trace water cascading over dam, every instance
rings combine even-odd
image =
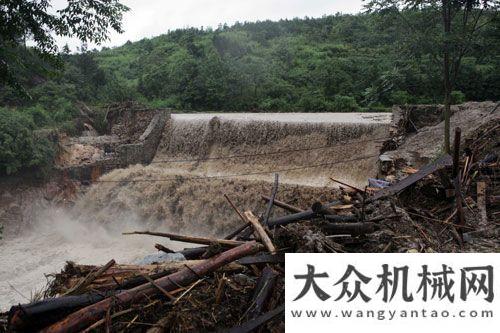
[[[330,176],[363,187],[368,177],[376,176],[378,155],[382,141],[387,138],[391,114],[175,114],[167,121],[163,135],[153,162],[147,166],[135,166],[114,171],[101,178],[102,183],[94,185],[87,195],[88,200],[83,200],[76,205],[81,209],[101,213],[104,224],[111,223],[121,214],[135,213],[149,227],[165,227],[172,230],[220,236],[232,228],[237,222],[223,195],[228,193],[242,209],[263,210],[260,194],[269,194],[274,173],[280,174],[280,189],[278,197],[291,203],[311,204],[320,199],[326,200],[334,184],[328,180]]]
[[[270,195],[275,172],[281,179],[277,199],[305,208],[317,201],[327,201],[334,198],[333,183],[327,178],[331,177],[364,187],[367,178],[376,175],[378,154],[382,141],[387,138],[391,119],[391,114],[173,114],[167,122],[153,161],[148,166],[136,165],[114,170],[104,175],[77,199],[73,207],[62,209],[49,205],[30,212],[32,229],[16,236],[7,236],[0,243],[0,256],[5,270],[0,270],[0,294],[4,296],[0,304],[0,309],[17,302],[25,302],[31,291],[43,288],[44,274],[59,271],[67,259],[83,263],[103,264],[112,258],[121,263],[131,263],[155,251],[152,246],[156,241],[175,249],[187,245],[139,236],[121,236],[122,231],[143,229],[171,231],[189,235],[224,236],[241,223],[224,198],[226,193],[241,210],[250,210],[260,215],[266,208],[259,195]],[[282,209],[274,209],[274,215],[286,214]]]

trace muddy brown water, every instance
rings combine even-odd
[[[327,179],[331,176],[360,186],[366,184],[366,178],[376,174],[377,156],[381,142],[387,137],[391,114],[325,114],[174,114],[168,122],[154,161],[148,166],[137,165],[113,171],[105,175],[77,199],[73,207],[69,209],[55,207],[40,197],[35,213],[31,208],[35,202],[20,202],[21,206],[30,211],[30,228],[22,233],[6,233],[0,244],[0,309],[6,309],[13,304],[27,302],[32,293],[43,288],[46,280],[43,275],[59,271],[67,260],[88,264],[102,264],[113,258],[120,263],[133,263],[148,254],[155,253],[153,246],[156,242],[178,249],[186,245],[144,236],[121,236],[122,231],[156,229],[195,235],[212,236],[223,236],[240,224],[222,195],[227,193],[242,210],[249,209],[260,215],[266,208],[259,195],[270,193],[275,170],[281,175],[278,199],[306,208],[316,201],[330,201],[334,194],[333,185]],[[273,214],[280,215],[285,211],[276,209]]]

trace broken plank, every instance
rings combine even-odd
[[[436,161],[427,165],[422,168],[416,173],[412,174],[395,184],[379,191],[372,196],[368,201],[373,201],[389,196],[395,195],[402,191],[429,175],[437,171],[453,165],[453,161],[450,155],[447,154],[442,157]]]

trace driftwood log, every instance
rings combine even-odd
[[[170,240],[190,243],[207,245],[216,244],[226,247],[236,247],[241,245],[245,243],[245,242],[223,239],[215,239],[203,237],[196,237],[180,235],[169,233],[158,232],[144,231],[136,231],[132,232],[121,233],[124,235],[148,235],[169,238]]]

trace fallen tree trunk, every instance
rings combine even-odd
[[[88,306],[73,313],[61,321],[57,322],[41,331],[46,333],[51,332],[51,333],[76,332],[85,328],[98,320],[113,306],[126,306],[133,302],[137,302],[158,293],[158,290],[149,283],[117,294],[92,305]],[[183,285],[185,286],[198,280],[200,277],[210,273],[227,264],[247,255],[254,253],[262,249],[262,245],[255,242],[249,242],[229,250],[217,256],[204,261],[201,263],[162,278],[155,280],[156,284],[167,291],[171,291]]]

